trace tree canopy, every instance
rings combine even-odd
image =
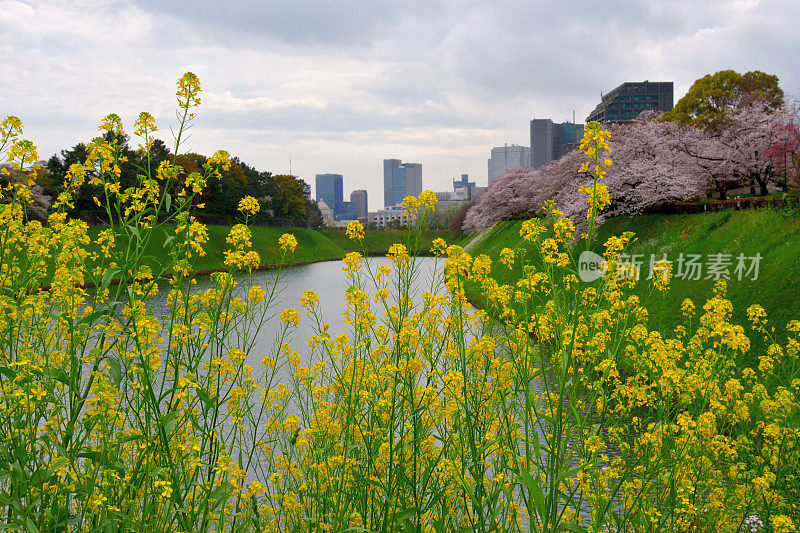
[[[756,98],[743,103],[728,115],[714,135],[699,126],[659,120],[654,112],[643,112],[634,122],[610,125],[613,166],[609,168],[604,181],[610,193],[611,206],[600,214],[600,219],[623,214],[639,214],[662,205],[704,197],[717,192],[724,197],[728,189],[749,186],[766,196],[770,191],[768,186],[797,184],[800,155],[800,111],[785,105],[773,109],[768,100]],[[467,214],[462,227],[467,232],[481,232],[499,220],[535,217],[546,200],[553,199],[560,209],[579,226],[586,223],[587,198],[580,189],[593,186],[592,180],[579,170],[586,157],[582,151],[574,150],[563,157],[537,169],[527,168],[508,170],[495,180]]]
[[[678,122],[715,130],[733,112],[744,104],[756,99],[766,101],[772,107],[778,109],[784,102],[784,95],[778,84],[777,76],[758,71],[752,71],[741,74],[733,70],[723,70],[703,77],[695,81],[685,96],[678,101],[671,112],[664,117]]]
[[[267,224],[272,219],[281,219],[280,225],[319,225],[321,217],[310,197],[310,188],[305,182],[294,176],[273,176],[271,172],[258,170],[234,157],[229,168],[220,170],[219,175],[209,179],[201,196],[197,198],[197,204],[203,204],[203,209],[196,212],[196,217],[216,223],[230,223],[240,215],[237,209],[239,200],[246,195],[259,199],[262,209],[256,218]],[[134,186],[148,163],[153,171],[164,160],[171,159],[173,164],[181,169],[174,191],[170,191],[174,196],[182,186],[182,179],[194,172],[200,172],[208,157],[195,153],[185,153],[174,157],[163,142],[156,138],[147,154],[141,149],[130,149],[127,136],[121,135],[117,140],[126,159],[120,166],[121,173],[120,180],[122,188]],[[71,164],[83,164],[87,156],[87,144],[82,143],[51,157],[37,180],[48,196],[55,197],[64,189],[64,180]],[[103,210],[96,205],[93,198],[102,195],[101,186],[91,185],[87,181],[77,190],[74,214],[101,220],[104,216]]]

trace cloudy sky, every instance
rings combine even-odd
[[[193,71],[202,79],[203,101],[187,148],[207,155],[221,147],[260,169],[286,174],[291,157],[293,173],[313,183],[314,173],[343,173],[346,200],[352,189],[367,188],[372,211],[382,202],[382,158],[422,163],[424,188],[450,191],[452,179],[466,172],[480,184],[486,184],[489,148],[507,143],[528,144],[530,118],[572,119],[573,110],[581,123],[605,92],[625,81],[675,81],[676,101],[698,77],[723,69],[760,70],[778,75],[786,95],[800,97],[800,31],[800,0],[606,0],[517,1],[461,0],[233,0],[225,3],[184,0],[124,0],[40,1],[0,0],[0,49],[3,71],[0,81],[0,115],[18,115],[25,124],[25,137],[37,142],[42,159],[96,135],[99,118],[112,111],[122,115],[129,129],[139,111],[148,110],[157,117],[161,136],[170,145],[170,125],[174,125],[175,83],[184,71]]]

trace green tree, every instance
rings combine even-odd
[[[713,130],[719,129],[728,115],[743,104],[756,98],[764,99],[774,108],[781,106],[784,100],[783,92],[778,85],[779,77],[759,71],[752,71],[740,74],[733,70],[723,70],[703,77],[695,81],[685,96],[680,99],[670,113],[666,114],[665,118],[685,124],[690,124]]]
[[[276,193],[276,186],[271,172],[265,171],[259,171],[245,163],[234,157],[231,162],[240,165],[243,173],[247,177],[246,194],[258,198],[262,198],[267,197],[272,198]]]
[[[321,212],[315,202],[308,201],[306,206],[308,215],[307,220],[308,227],[315,229],[321,229],[323,226],[323,220]]]
[[[295,220],[306,220],[307,210],[307,204],[303,181],[294,176],[281,174],[274,176],[275,183],[277,188],[275,197],[273,197],[273,206],[276,216],[280,218],[287,218]]]

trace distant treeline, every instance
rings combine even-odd
[[[220,176],[209,180],[201,196],[195,200],[197,204],[203,204],[203,208],[194,210],[198,219],[207,223],[229,225],[239,218],[237,208],[239,200],[246,195],[259,199],[262,209],[252,222],[257,225],[311,227],[321,227],[322,218],[316,203],[311,200],[310,187],[306,182],[294,176],[260,171],[233,156],[230,169],[220,171]],[[141,149],[130,148],[127,135],[120,135],[116,141],[121,145],[125,161],[120,164],[120,181],[122,190],[138,185],[140,175],[147,173],[148,164],[154,174],[160,163],[168,159],[183,170],[180,176],[184,178],[193,172],[200,172],[208,157],[197,153],[188,153],[174,156],[163,141],[155,139],[148,153]],[[67,172],[72,164],[83,164],[87,156],[87,145],[80,143],[51,157],[37,174],[36,182],[41,186],[44,194],[54,198],[64,190]],[[89,222],[102,223],[106,217],[105,211],[95,203],[94,198],[103,198],[102,185],[90,185],[87,180],[77,191],[72,214]],[[174,195],[183,188],[183,180],[179,179],[168,192]]]

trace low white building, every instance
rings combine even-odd
[[[399,225],[404,225],[405,221],[403,216],[406,211],[404,208],[397,206],[391,206],[379,211],[368,213],[368,222],[376,224],[379,229],[385,229],[390,222],[396,221],[400,220]]]
[[[321,213],[324,225],[327,226],[333,226],[334,218],[333,212],[331,208],[325,203],[323,199],[318,200],[318,207]]]

